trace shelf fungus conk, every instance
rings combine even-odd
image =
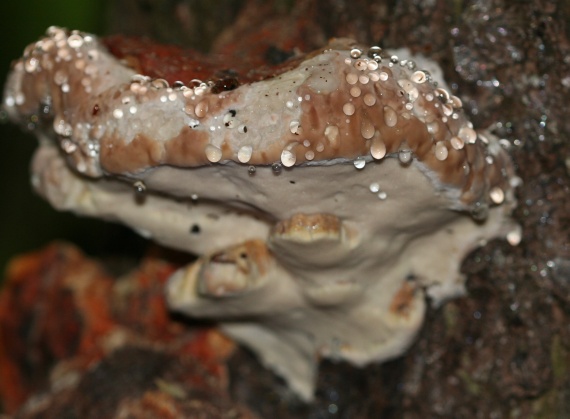
[[[218,319],[227,333],[250,348],[303,398],[311,400],[319,357],[344,360],[358,366],[399,356],[409,347],[424,319],[427,299],[435,305],[464,292],[464,279],[459,270],[463,256],[492,238],[501,237],[516,245],[521,233],[510,218],[517,181],[509,155],[493,135],[476,132],[462,110],[461,101],[435,80],[436,69],[423,70],[416,62],[389,54],[376,47],[364,48],[347,39],[334,40],[320,51],[297,57],[275,69],[257,72],[252,80],[239,76],[231,83],[219,83],[217,78],[198,80],[191,75],[180,82],[154,76],[133,59],[112,55],[102,41],[93,35],[51,27],[44,38],[29,46],[20,60],[15,62],[4,92],[3,105],[10,118],[34,130],[40,144],[32,163],[34,188],[56,208],[121,222],[165,245],[199,255],[196,262],[176,272],[165,289],[170,308],[193,317]]]

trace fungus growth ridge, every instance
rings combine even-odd
[[[424,60],[422,66],[405,56],[391,54],[377,47],[365,48],[348,39],[335,39],[319,51],[296,57],[274,68],[246,69],[239,65],[224,69],[221,63],[166,47],[159,69],[140,46],[130,54],[127,43],[109,42],[116,56],[94,35],[52,27],[44,38],[29,46],[14,65],[5,88],[3,106],[14,121],[32,127],[41,142],[32,165],[34,187],[56,207],[121,222],[160,243],[200,255],[196,262],[173,275],[166,290],[170,307],[191,316],[219,318],[226,332],[250,347],[303,398],[311,399],[318,356],[343,359],[360,366],[398,356],[410,345],[423,320],[427,296],[436,304],[464,292],[460,264],[466,254],[489,239],[505,236],[512,245],[520,241],[520,232],[509,216],[515,204],[513,189],[518,183],[504,142],[489,133],[476,131],[463,112],[461,100],[450,93],[441,80],[436,81],[437,66]]]

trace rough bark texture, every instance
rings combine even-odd
[[[103,397],[112,408],[141,409],[130,417],[145,417],[147,404],[170,409],[196,408],[189,394],[201,394],[202,417],[217,417],[243,404],[262,417],[347,417],[420,418],[431,417],[532,418],[570,418],[570,125],[565,100],[570,92],[570,3],[563,0],[516,2],[494,0],[458,2],[448,0],[380,2],[370,0],[302,1],[226,1],[212,9],[207,1],[117,1],[124,8],[111,31],[151,36],[204,50],[231,51],[233,59],[285,57],[296,47],[306,50],[321,46],[329,37],[350,36],[362,42],[392,48],[405,46],[436,59],[478,128],[492,126],[495,133],[514,144],[512,154],[524,183],[519,190],[519,206],[514,215],[523,228],[523,241],[516,249],[496,241],[473,253],[464,263],[469,295],[431,311],[419,339],[405,357],[361,370],[328,362],[321,366],[316,402],[311,405],[300,405],[277,378],[261,368],[253,356],[239,348],[228,361],[229,388],[222,373],[226,352],[209,346],[218,372],[194,388],[188,375],[205,374],[201,358],[195,362],[162,340],[189,342],[213,333],[168,320],[162,301],[130,318],[124,308],[116,320],[108,292],[122,282],[102,276],[88,281],[92,298],[99,296],[105,321],[89,322],[95,308],[79,302],[77,294],[92,271],[101,270],[90,262],[70,269],[73,260],[52,255],[77,251],[53,247],[30,259],[36,274],[13,273],[4,290],[0,307],[0,386],[6,409],[13,411],[32,393],[44,395],[33,400],[37,408],[80,410]],[[86,344],[92,334],[111,323],[129,331],[116,351],[105,351],[100,344]],[[157,286],[174,267],[155,258],[142,264],[139,273]],[[132,374],[130,363],[149,366],[132,379],[138,384],[128,394],[119,392],[122,374]],[[56,394],[45,391],[69,371],[79,371],[78,383]],[[150,291],[148,286],[134,289],[140,304]],[[40,296],[35,288],[46,281],[56,281]],[[155,320],[145,322],[142,313]],[[250,413],[238,407],[244,418]]]

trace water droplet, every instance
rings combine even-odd
[[[363,116],[361,120],[361,134],[366,140],[370,139],[374,136],[375,132],[375,127],[369,119],[364,116]]]
[[[204,100],[200,102],[195,106],[194,112],[197,117],[200,118],[204,117],[207,114],[208,110],[208,102]]]
[[[72,141],[69,139],[65,139],[61,141],[60,145],[62,149],[65,153],[70,154],[71,154],[77,150],[77,144]]]
[[[40,116],[46,116],[50,114],[51,110],[51,103],[49,102],[41,102],[39,105],[39,112]]]
[[[361,94],[361,89],[359,87],[355,86],[353,86],[349,91],[351,96],[357,98],[355,97],[359,97]]]
[[[374,95],[370,93],[368,93],[364,95],[363,99],[364,103],[368,106],[372,106],[376,103],[376,99]]]
[[[380,187],[379,183],[373,182],[375,183],[370,184],[369,188],[372,193],[378,193],[380,191]]]
[[[213,163],[218,162],[220,161],[222,157],[222,153],[221,149],[211,144],[208,144],[205,149],[205,153],[208,160]]]
[[[249,166],[248,169],[248,174],[251,176],[255,175],[256,171],[256,167],[254,166]]]
[[[147,188],[144,182],[142,181],[137,181],[133,183],[133,187],[136,193],[139,194],[143,194],[146,192]]]
[[[446,103],[450,100],[450,96],[446,89],[441,88],[437,88],[436,90],[435,88],[435,93],[442,103]]]
[[[412,154],[411,150],[400,150],[398,154],[399,161],[403,164],[408,164],[411,162],[412,158]]]
[[[272,164],[272,170],[275,175],[280,174],[282,170],[282,165],[279,163],[277,162]]]
[[[357,60],[354,65],[355,68],[360,71],[364,71],[368,69],[367,61],[363,60]]]
[[[452,95],[450,99],[451,99],[451,103],[453,107],[453,108],[458,109],[462,108],[462,102],[460,98],[456,96]]]
[[[350,56],[355,59],[360,58],[362,54],[362,52],[361,50],[357,48],[352,48],[350,52]]]
[[[300,122],[297,120],[292,120],[289,125],[290,127],[290,132],[294,134],[300,134]]]
[[[248,163],[251,158],[253,149],[252,146],[242,146],[239,150],[237,155],[238,159],[241,163]]]
[[[518,225],[516,228],[507,234],[506,238],[509,244],[513,246],[517,245],[521,242],[522,238],[522,233],[521,229]]]
[[[360,170],[364,168],[366,164],[366,162],[364,158],[362,157],[357,157],[354,161],[354,166],[358,169]]]
[[[377,57],[375,56],[380,56],[382,52],[382,50],[380,47],[376,46],[371,46],[373,47],[370,47],[367,53],[368,57],[373,58]]]
[[[490,190],[489,195],[490,197],[493,202],[494,203],[498,205],[502,203],[504,200],[505,196],[504,192],[501,188],[497,187],[494,187]]]
[[[442,106],[442,110],[445,116],[449,116],[453,114],[453,107],[449,104],[443,104]]]
[[[230,110],[229,112],[224,115],[223,120],[224,126],[231,129],[232,128],[236,125],[236,119],[235,117],[237,113],[235,110]]]
[[[11,107],[15,106],[15,100],[13,96],[6,96],[4,102],[7,107]]]
[[[294,165],[296,161],[296,156],[292,151],[286,149],[282,151],[281,156],[281,160],[282,164],[286,167],[290,167]]]
[[[71,35],[67,38],[67,43],[70,47],[75,49],[79,48],[83,45],[84,41],[82,36],[76,33]]]
[[[383,191],[382,191],[378,193],[378,198],[382,200],[385,200],[387,197],[387,193]]]
[[[156,89],[164,89],[169,87],[169,84],[165,79],[159,78],[151,81],[151,86]]]
[[[346,80],[348,84],[353,85],[357,83],[358,81],[358,75],[353,73],[348,73],[346,76]]]
[[[384,158],[386,154],[386,145],[381,139],[377,138],[373,140],[370,148],[370,152],[373,158],[378,160]]]
[[[448,155],[448,150],[444,142],[442,141],[438,141],[435,146],[435,154],[436,158],[440,161],[443,161],[447,159]]]
[[[355,112],[355,106],[351,103],[348,102],[343,105],[343,113],[344,111],[345,115],[350,116],[354,114]]]
[[[72,133],[72,128],[70,124],[61,119],[59,120],[54,120],[53,127],[54,125],[54,131],[59,135],[63,137],[70,137]]]
[[[31,73],[37,70],[39,66],[39,61],[36,57],[32,57],[27,60],[26,61],[24,67],[26,71],[26,72]]]
[[[456,150],[460,150],[464,148],[464,144],[463,140],[456,136],[455,136],[450,139],[451,146]]]
[[[383,111],[384,109],[384,121],[387,127],[394,127],[397,123],[398,119],[396,111],[392,108],[388,106],[384,106]]]
[[[427,79],[427,78],[426,74],[422,71],[416,71],[416,72],[412,74],[411,78],[410,78],[412,82],[419,84],[420,84],[424,83]]]

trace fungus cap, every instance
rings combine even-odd
[[[311,399],[318,356],[346,360],[360,366],[399,355],[410,345],[423,320],[427,295],[435,305],[465,291],[459,268],[465,254],[494,237],[508,237],[512,244],[521,235],[509,216],[515,204],[513,189],[517,181],[509,156],[493,135],[476,132],[461,108],[461,101],[432,76],[437,70],[420,68],[414,61],[382,52],[378,47],[364,48],[349,40],[334,40],[322,50],[297,58],[276,69],[256,72],[265,76],[221,86],[213,80],[196,80],[190,73],[185,84],[141,74],[116,57],[93,35],[51,27],[46,37],[31,45],[14,65],[5,89],[4,106],[12,120],[32,125],[41,142],[32,166],[34,187],[57,208],[125,223],[145,236],[200,256],[195,263],[178,271],[170,280],[166,294],[171,308],[196,317],[218,318],[227,332],[257,352],[264,363],[283,376],[300,396]]]

